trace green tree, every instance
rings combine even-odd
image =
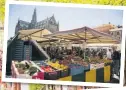
[[[90,4],[104,5],[111,5],[122,6],[126,6],[126,0],[43,0],[41,1],[50,2],[56,2],[69,3],[77,3]],[[37,0],[33,0],[36,1],[37,1]],[[38,0],[39,1],[41,0]]]
[[[126,6],[126,0],[20,0],[23,1],[39,1],[44,2],[42,1],[47,2],[54,2],[67,3],[76,3],[85,4],[89,4],[102,5],[109,5],[122,6]]]
[[[5,11],[5,0],[0,0],[0,21],[3,25],[4,21]]]

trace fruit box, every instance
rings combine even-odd
[[[104,67],[104,63],[99,63],[98,65],[97,63],[97,68],[103,68]]]
[[[95,64],[90,64],[90,70],[97,69],[97,65]]]
[[[68,67],[67,69],[61,70],[60,71],[60,75],[61,79],[63,77],[65,77],[70,75],[70,69]]]
[[[76,75],[84,72],[84,70],[85,70],[83,66],[76,64],[71,64],[69,65],[70,71],[70,75],[73,75],[71,76]]]
[[[47,80],[55,80],[59,78],[60,76],[59,71],[48,65],[46,62],[42,61],[32,61],[33,65],[34,64],[44,72],[44,79]]]
[[[56,80],[60,78],[60,72],[59,71],[55,69],[50,66],[40,66],[41,70],[45,71],[44,72],[44,78],[47,80]]]
[[[68,66],[61,64],[60,65],[58,61],[54,63],[52,62],[48,62],[48,64],[52,67],[56,69],[60,72],[60,76],[61,78],[64,77],[69,76],[69,71],[70,73]]]
[[[89,64],[86,62],[82,60],[78,60],[80,61],[77,61],[73,64],[77,64],[83,66],[85,70],[90,70],[90,64]]]
[[[15,63],[16,62],[12,61],[11,71],[12,73],[12,77],[15,78],[32,78],[27,74],[20,73],[19,69],[17,68]]]
[[[97,63],[95,64],[90,64],[90,70],[95,69],[103,68],[104,67],[104,63]]]
[[[11,71],[12,71],[12,76],[13,78],[27,78],[28,79],[29,78],[29,79],[36,79],[36,78],[34,78],[36,75],[37,79],[42,79],[42,80],[44,79],[44,73],[42,72],[36,66],[34,66],[37,69],[36,72],[34,72],[33,74],[31,74],[30,69],[33,69],[34,70],[34,68],[29,68],[24,70],[21,67],[19,68],[19,67],[17,67],[18,65],[17,62],[14,61],[12,61]],[[30,65],[34,65],[31,63],[27,61],[26,62],[30,63]],[[28,72],[26,72],[27,70]],[[30,72],[30,73],[29,72]]]

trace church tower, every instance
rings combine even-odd
[[[31,22],[32,24],[36,24],[37,20],[36,11],[36,7],[34,10],[34,13],[33,13]]]
[[[31,22],[29,26],[29,29],[35,28],[36,22],[37,24],[37,17],[36,12],[36,8],[35,8],[33,13]]]

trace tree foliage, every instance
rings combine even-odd
[[[2,22],[4,22],[5,10],[5,0],[0,0],[0,22],[4,23]]]
[[[86,4],[92,4],[105,5],[111,5],[122,6],[126,6],[126,0],[22,0],[25,1],[38,1],[51,2],[55,2],[68,3],[73,3]]]

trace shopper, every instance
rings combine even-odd
[[[111,49],[108,49],[107,54],[107,58],[108,60],[112,60],[112,53]]]
[[[102,49],[101,49],[98,54],[99,58],[102,59],[103,59],[103,53]]]
[[[113,48],[113,53],[112,57],[113,63],[114,74],[119,75],[120,65],[120,54],[118,50],[117,52],[117,48]]]

